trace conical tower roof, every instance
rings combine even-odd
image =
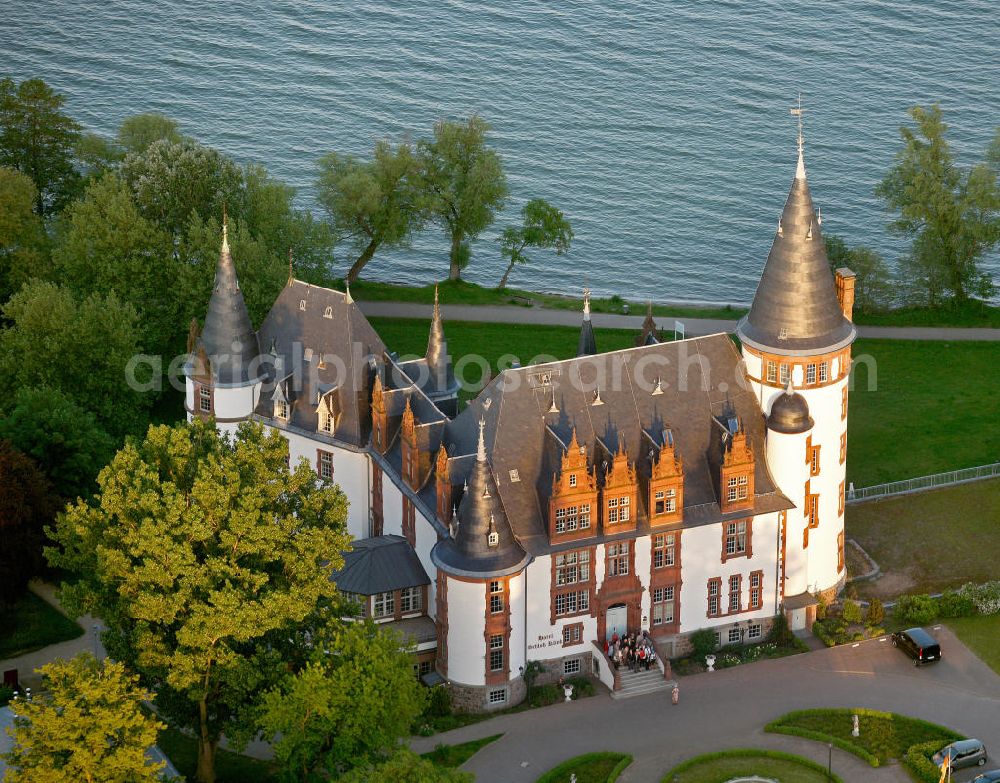
[[[515,539],[508,519],[501,503],[496,482],[486,456],[484,436],[484,422],[480,420],[480,431],[475,464],[457,512],[457,531],[454,538],[446,538],[439,541],[432,550],[432,558],[438,566],[451,573],[482,576],[506,574],[518,570],[526,563],[527,555]]]
[[[209,358],[214,382],[226,385],[238,385],[256,380],[256,367],[250,366],[259,354],[258,342],[240,288],[228,243],[228,230],[224,219],[222,244],[213,287],[204,326],[200,338],[200,343]]]
[[[834,350],[850,343],[856,335],[856,329],[843,313],[838,300],[821,230],[821,221],[815,210],[807,182],[800,135],[799,156],[796,171],[750,311],[739,323],[737,334],[742,342],[779,354],[809,354]]]
[[[452,390],[456,385],[453,370],[448,352],[447,340],[444,333],[443,324],[439,304],[437,287],[435,287],[434,307],[426,354],[426,360],[430,375],[432,387],[439,391]]]
[[[591,321],[590,304],[590,293],[589,289],[584,289],[583,321],[579,338],[577,356],[579,357],[597,354],[596,341]]]

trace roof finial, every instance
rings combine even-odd
[[[791,396],[794,394],[794,389],[792,380],[790,374],[786,385],[785,394]]]
[[[590,291],[589,287],[584,289],[583,294],[584,299],[583,304],[583,319],[589,322],[591,313],[590,306]]]
[[[222,248],[222,252],[229,253],[228,238],[228,221],[226,203],[223,201],[223,210],[222,231],[223,235]]]
[[[350,304],[354,302],[350,289],[350,283],[345,278],[345,303]]]
[[[791,115],[797,117],[798,123],[798,133],[797,137],[798,149],[798,160],[795,177],[804,180],[806,179],[803,151],[804,146],[802,116],[805,110],[801,105],[801,92],[798,96],[797,106],[790,110]]]
[[[288,252],[288,285],[291,285],[294,280],[293,261],[293,251],[291,247],[289,247]]]
[[[481,417],[479,423],[479,431],[477,449],[477,462],[486,462],[486,453],[484,435],[485,423],[485,419]]]

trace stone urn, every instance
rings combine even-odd
[[[569,703],[572,699],[573,687],[572,685],[565,685],[563,686],[565,697],[565,701]]]
[[[708,672],[713,672],[716,661],[716,657],[713,653],[706,656],[705,661]]]

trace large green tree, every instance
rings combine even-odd
[[[386,141],[378,141],[371,161],[363,161],[351,156],[330,153],[319,159],[318,199],[330,216],[339,240],[350,242],[355,255],[346,277],[347,282],[354,282],[380,247],[406,246],[413,232],[425,222],[415,178],[417,161],[409,144],[401,144],[394,148]]]
[[[82,653],[69,660],[57,660],[37,670],[43,675],[43,692],[31,701],[20,700],[12,704],[15,717],[12,729],[13,748],[3,757],[9,766],[5,779],[6,783],[158,783],[164,763],[150,760],[146,753],[155,743],[161,724],[143,710],[143,702],[151,696],[138,686],[138,677],[127,673],[123,665],[109,660],[98,662],[90,653]]]
[[[354,769],[337,779],[339,783],[474,783],[474,774],[459,770],[438,766],[405,748],[399,748],[388,758],[380,763],[371,763]]]
[[[32,281],[27,284],[2,307],[2,314],[11,324],[0,332],[0,410],[9,410],[20,388],[45,387],[57,389],[80,407],[93,413],[103,429],[117,437],[143,431],[151,399],[149,395],[132,388],[125,374],[131,361],[139,352],[136,337],[139,330],[135,310],[112,293],[104,297],[94,293],[80,300],[67,288],[46,281]],[[139,370],[135,373],[137,382],[146,381]]]
[[[431,218],[445,230],[450,242],[450,260],[449,279],[458,280],[471,255],[470,243],[493,222],[498,211],[503,208],[508,190],[501,159],[498,153],[487,145],[486,137],[490,125],[480,117],[472,116],[466,122],[442,121],[435,124],[432,139],[418,141],[418,154],[420,165],[421,186]]]
[[[891,278],[891,273],[883,258],[874,250],[865,246],[849,246],[841,237],[834,235],[824,235],[827,255],[832,271],[844,267],[851,269],[856,275],[855,286],[855,309],[863,314],[887,309],[892,306],[894,294]]]
[[[46,262],[46,236],[41,218],[34,211],[37,198],[37,189],[29,176],[13,169],[0,166],[0,301],[4,301],[28,279],[42,270]]]
[[[413,675],[411,654],[398,634],[381,630],[369,620],[345,623],[335,629],[330,638],[317,645],[311,661],[293,677],[267,694],[264,699],[262,725],[267,736],[276,736],[275,753],[292,781],[326,780],[346,769],[375,761],[409,733],[413,722],[422,712],[426,699],[425,689]]]
[[[286,439],[255,424],[243,424],[232,439],[216,431],[213,423],[196,422],[151,427],[143,442],[129,441],[99,477],[99,492],[91,502],[78,501],[62,515],[52,535],[60,546],[48,552],[51,562],[80,576],[74,584],[63,586],[63,601],[74,612],[101,615],[108,627],[104,640],[110,655],[141,674],[145,685],[155,692],[160,714],[176,725],[192,730],[198,741],[197,780],[213,783],[216,745],[223,734],[237,745],[256,731],[257,702],[264,690],[286,672],[287,646],[305,626],[318,627],[326,605],[337,598],[331,574],[343,564],[341,553],[347,546],[345,497],[338,488],[322,482],[304,459],[290,470]]]
[[[54,495],[48,481],[34,461],[16,449],[7,440],[0,440],[0,605],[9,605],[22,595],[29,580],[38,574],[44,564],[42,553],[45,526],[53,521],[57,508]]]
[[[34,460],[47,476],[55,493],[64,498],[73,499],[79,496],[88,497],[96,488],[96,475],[109,461],[114,451],[112,439],[97,423],[93,414],[79,406],[58,389],[38,388],[22,388],[17,391],[12,408],[6,416],[0,416],[0,438],[7,440],[17,449]]]
[[[981,258],[1000,242],[1000,193],[996,173],[989,160],[964,170],[956,164],[946,137],[947,128],[938,105],[927,107],[916,106],[908,111],[916,127],[901,126],[903,146],[896,156],[896,162],[876,189],[876,194],[897,217],[889,225],[890,231],[911,239],[910,254],[902,260],[901,273],[913,299],[935,307],[948,298],[959,304],[971,297],[989,298],[995,289],[992,279],[980,266]]]
[[[126,118],[119,127],[116,138],[117,144],[127,153],[143,153],[155,142],[163,140],[172,143],[180,143],[183,138],[176,121],[160,113],[150,112],[136,115]]]
[[[532,199],[521,210],[522,222],[520,226],[505,228],[500,237],[501,253],[508,261],[508,265],[498,285],[500,289],[505,289],[510,274],[516,264],[526,264],[529,260],[526,250],[530,248],[547,249],[554,249],[558,256],[568,252],[573,236],[571,225],[562,212],[543,199]]]
[[[37,188],[35,207],[37,214],[44,216],[59,209],[75,194],[79,177],[74,167],[73,159],[81,127],[63,111],[65,97],[54,91],[42,79],[28,79],[18,83],[8,78],[0,79],[0,165],[18,170],[30,177]]]

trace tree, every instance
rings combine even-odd
[[[398,634],[381,630],[370,620],[345,623],[334,630],[330,639],[318,644],[311,661],[288,681],[264,696],[262,726],[267,736],[279,736],[274,745],[276,757],[294,781],[326,780],[348,768],[373,762],[409,733],[414,720],[421,714],[427,698],[425,689],[414,676],[412,655]]]
[[[486,145],[486,135],[490,127],[486,121],[475,115],[464,122],[442,121],[435,124],[433,140],[419,140],[418,145],[422,188],[430,216],[443,227],[450,240],[450,264],[449,279],[458,280],[471,255],[470,243],[493,222],[497,213],[504,205],[508,190],[500,156]]]
[[[141,675],[145,686],[154,692],[159,713],[172,724],[191,730],[198,741],[197,781],[213,783],[216,746],[223,733],[237,747],[256,731],[257,704],[264,689],[285,674],[288,642],[305,628],[320,628],[325,607],[337,596],[331,574],[344,563],[340,554],[347,546],[346,501],[339,488],[322,482],[305,460],[289,469],[287,440],[253,423],[242,424],[233,438],[215,431],[214,423],[197,421],[170,426],[151,426],[143,441],[129,441],[98,478],[99,492],[91,502],[79,501],[66,510],[51,535],[60,547],[46,551],[51,563],[78,575],[76,583],[63,585],[63,603],[73,612],[100,615],[109,627],[103,638],[110,655]]]
[[[473,783],[474,775],[454,769],[438,766],[405,748],[400,748],[384,762],[359,767],[338,778],[338,783]]]
[[[52,253],[57,279],[81,297],[97,292],[114,292],[120,301],[129,303],[137,312],[140,345],[150,353],[166,354],[171,343],[176,344],[183,334],[183,307],[181,282],[189,272],[174,256],[170,235],[140,214],[126,185],[113,174],[108,173],[88,186],[82,197],[68,206],[64,213],[60,235]]]
[[[14,783],[159,783],[164,763],[151,761],[146,752],[156,743],[158,731],[164,726],[142,710],[142,704],[151,696],[138,686],[138,677],[128,674],[122,664],[106,660],[99,663],[90,653],[82,653],[69,660],[57,660],[37,670],[44,676],[43,693],[30,701],[19,700],[11,704],[15,716],[12,731],[14,746],[4,757],[9,767],[4,781]]]
[[[883,622],[885,614],[883,605],[878,598],[872,598],[866,611],[865,620],[866,624],[870,626],[878,626]]]
[[[1000,242],[1000,191],[990,158],[965,172],[956,165],[945,137],[947,129],[938,104],[928,108],[917,106],[908,111],[917,128],[900,127],[904,147],[897,153],[896,162],[876,189],[876,194],[897,217],[888,225],[891,232],[911,238],[910,254],[903,261],[903,275],[910,288],[916,291],[923,303],[936,307],[946,295],[956,304],[962,304],[971,296],[987,298],[995,292],[992,278],[979,267],[981,258]]]
[[[890,270],[881,256],[874,250],[865,246],[848,247],[847,243],[840,237],[835,235],[824,235],[828,259],[832,270],[844,267],[851,269],[856,275],[855,286],[855,309],[866,314],[886,309],[891,306],[893,299],[893,289]]]
[[[318,199],[332,218],[338,239],[349,241],[357,254],[346,276],[348,282],[354,282],[379,248],[405,246],[415,230],[422,226],[425,217],[420,207],[419,190],[415,180],[417,162],[409,145],[401,144],[394,149],[387,141],[378,141],[371,162],[360,161],[354,157],[330,153],[319,159]]]
[[[37,199],[37,190],[29,176],[13,169],[0,166],[0,300],[4,301],[45,264],[46,250],[46,237],[42,220],[33,212]]]
[[[526,686],[526,702],[531,702],[532,689],[535,681],[540,674],[546,671],[544,664],[540,661],[536,660],[529,660],[526,664],[522,673],[522,676]]]
[[[79,301],[68,289],[49,282],[33,281],[27,284],[2,307],[2,314],[11,324],[0,332],[0,410],[11,408],[18,388],[46,387],[57,389],[81,408],[93,413],[102,428],[116,438],[143,430],[151,397],[131,388],[125,375],[130,360],[139,353],[136,341],[138,322],[134,308],[120,301],[114,293],[104,296],[92,294]]]
[[[42,217],[60,208],[75,194],[78,176],[73,164],[73,156],[80,133],[80,126],[61,110],[66,98],[54,91],[40,79],[27,79],[18,84],[8,78],[0,80],[0,165],[18,170],[30,177],[37,188],[35,212]]]
[[[6,439],[17,449],[31,458],[46,475],[54,490],[60,497],[70,499],[89,496],[96,487],[96,476],[113,455],[113,442],[109,435],[98,425],[94,416],[80,407],[59,390],[43,388],[22,388],[17,391],[13,408],[6,417],[0,417],[0,438]]]
[[[177,122],[160,113],[150,112],[136,115],[126,118],[121,124],[118,130],[116,140],[118,145],[127,153],[144,153],[153,143],[161,140],[173,144],[180,143],[184,138],[180,132]]]
[[[122,149],[113,141],[95,133],[85,132],[79,137],[75,151],[75,158],[78,169],[86,183],[116,168],[123,157]]]
[[[22,595],[29,580],[38,574],[44,564],[42,549],[45,540],[44,528],[54,520],[57,507],[50,485],[34,461],[17,450],[7,440],[0,440],[0,605],[11,605]]]
[[[561,211],[542,199],[533,199],[524,206],[521,211],[523,221],[521,226],[505,228],[500,237],[501,253],[509,263],[498,285],[498,289],[504,289],[515,264],[526,264],[529,259],[524,251],[530,247],[542,249],[553,248],[558,256],[568,252],[573,236],[572,228]]]

